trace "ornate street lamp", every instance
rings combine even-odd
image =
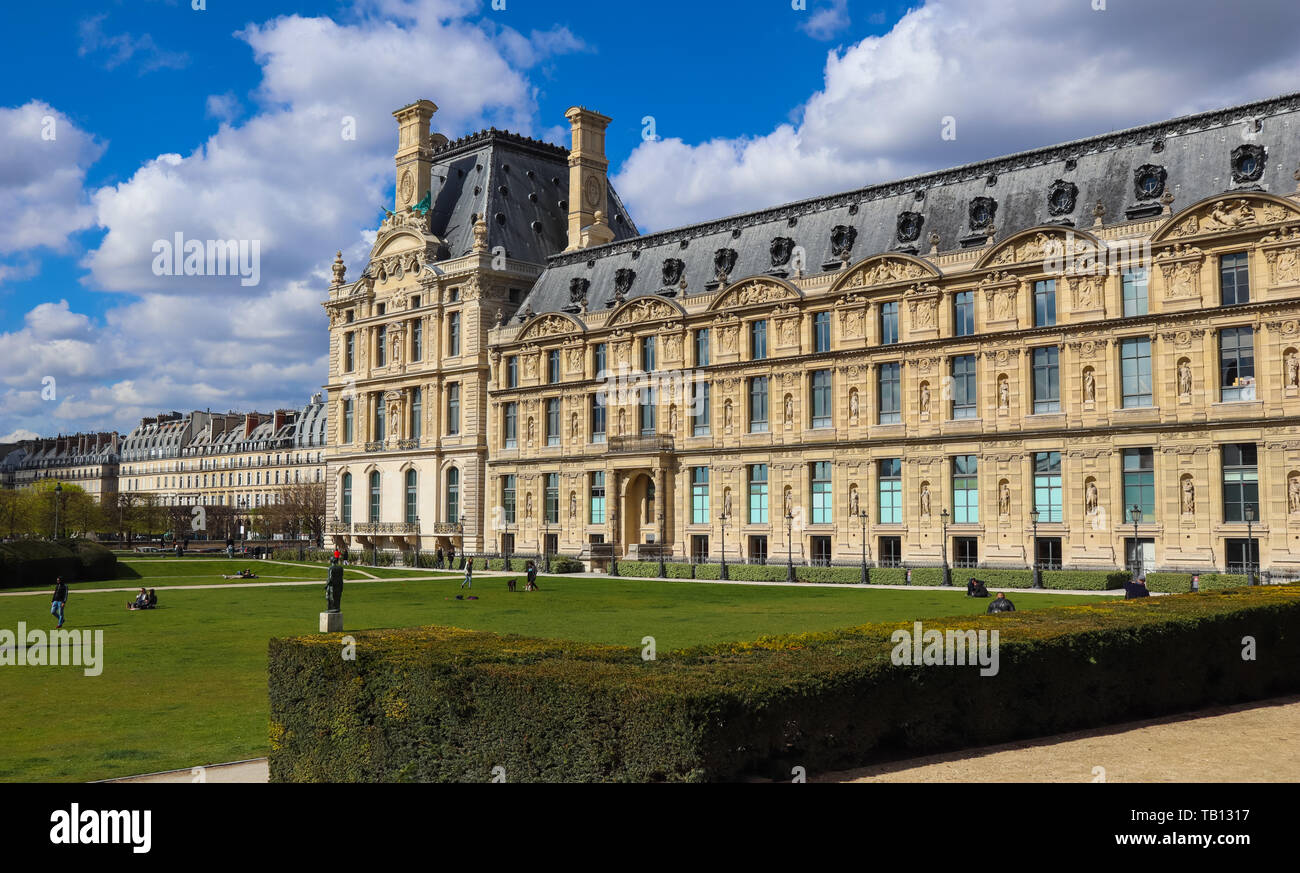
[[[1246,545],[1246,565],[1248,585],[1254,586],[1256,583],[1254,572],[1254,554],[1253,523],[1255,516],[1255,509],[1253,505],[1248,504],[1244,508],[1244,512],[1248,530],[1248,535]]]
[[[54,489],[54,493],[55,497],[54,502],[54,532],[53,539],[57,541],[59,533],[59,518],[62,490],[61,482],[56,482]]]
[[[1032,576],[1032,587],[1036,589],[1043,589],[1039,559],[1038,537],[1037,528],[1040,517],[1040,513],[1036,506],[1030,512],[1031,521],[1033,528],[1033,553]]]
[[[1140,505],[1135,504],[1130,509],[1130,516],[1133,526],[1134,531],[1133,540],[1133,568],[1132,572],[1134,581],[1142,578],[1142,566],[1143,562],[1142,558],[1141,547],[1138,536],[1138,526],[1143,514]]]
[[[543,556],[544,562],[544,572],[549,574],[551,570],[550,562],[549,543],[549,515],[544,515],[544,522]]]
[[[942,566],[943,586],[952,587],[951,571],[948,560],[948,543],[946,533],[946,529],[950,515],[946,508],[941,511],[942,531],[942,557],[943,561]]]
[[[862,559],[861,568],[861,584],[865,585],[869,583],[869,574],[867,562],[866,527],[868,514],[865,510],[860,508],[857,516],[861,524],[862,533],[861,538]]]
[[[720,577],[723,581],[729,579],[726,560],[725,539],[725,534],[726,526],[730,516],[725,510],[719,514],[721,533],[721,562]]]
[[[792,582],[796,581],[793,567],[792,556],[792,530],[793,516],[792,511],[788,511],[785,515],[787,530],[787,582]]]

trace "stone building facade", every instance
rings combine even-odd
[[[589,554],[593,542],[633,556],[652,544],[680,556],[737,559],[932,563],[1113,568],[1139,558],[1146,569],[1300,568],[1300,98],[1292,95],[650,235],[639,235],[604,179],[604,116],[570,109],[575,148],[548,160],[570,165],[569,187],[499,166],[522,141],[496,133],[450,145],[426,134],[430,103],[399,110],[398,202],[359,281],[347,285],[339,262],[327,307],[331,320],[331,427],[328,474],[337,543],[430,548],[453,540],[462,549]],[[404,182],[405,159],[429,161],[435,194],[457,171],[493,168],[473,196],[458,194],[459,223],[408,208],[422,193]],[[459,349],[448,348],[450,313],[461,312]],[[547,236],[567,216],[566,240]],[[473,150],[491,144],[495,163]],[[448,391],[459,385],[455,418]]]
[[[100,504],[111,504],[115,498],[118,486],[120,435],[112,432],[82,433],[23,441],[11,449],[0,462],[0,488],[29,488],[44,478],[77,485]]]

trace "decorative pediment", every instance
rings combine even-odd
[[[1105,245],[1091,233],[1078,230],[1063,230],[1058,227],[1041,227],[1029,229],[1013,236],[992,248],[976,263],[976,269],[1002,267],[1025,264],[1055,262],[1060,269],[1068,258],[1073,259],[1083,255],[1105,251]],[[1053,269],[1048,272],[1059,272],[1059,269]]]
[[[1284,198],[1257,192],[1212,197],[1188,207],[1173,217],[1152,236],[1152,244],[1162,240],[1185,239],[1202,235],[1254,228],[1295,221],[1300,217],[1300,209]]]
[[[929,262],[910,255],[874,255],[849,268],[832,286],[829,293],[833,294],[846,290],[903,282],[915,282],[921,279],[941,278],[942,273]]]
[[[638,297],[624,304],[611,315],[608,325],[635,324],[651,321],[674,318],[686,314],[679,306],[661,297]]]
[[[585,328],[582,324],[567,316],[556,313],[549,313],[534,317],[521,331],[518,338],[539,338],[584,332]]]
[[[715,310],[771,303],[788,300],[800,300],[803,295],[792,284],[770,277],[754,277],[742,280],[726,288],[716,296],[709,309]]]

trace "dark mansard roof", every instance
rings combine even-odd
[[[595,311],[612,303],[617,273],[626,281],[633,272],[626,298],[660,293],[665,286],[665,260],[681,260],[680,278],[691,295],[707,290],[717,277],[716,251],[729,248],[735,252],[730,280],[772,272],[782,276],[790,265],[774,267],[773,239],[785,238],[806,251],[805,275],[837,269],[841,258],[835,248],[851,237],[850,262],[885,252],[928,253],[930,233],[938,233],[940,253],[987,243],[986,217],[994,225],[996,242],[1034,226],[1056,223],[1091,228],[1097,202],[1103,204],[1106,225],[1158,216],[1166,189],[1176,197],[1175,211],[1226,190],[1259,190],[1282,195],[1296,190],[1294,174],[1300,161],[1300,94],[1295,94],[1024,152],[847,192],[631,238],[576,252],[552,255],[520,310],[539,314],[571,307],[572,280],[587,279],[588,308]]]

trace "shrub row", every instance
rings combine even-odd
[[[815,772],[861,766],[884,755],[915,754],[1001,742],[1287,693],[1300,689],[1299,586],[1275,586],[926,621],[925,630],[1000,630],[999,673],[983,678],[975,666],[903,666],[892,664],[893,631],[912,628],[910,621],[690,648],[642,661],[639,649],[517,637],[439,627],[355,632],[356,660],[341,659],[339,634],[272,640],[269,647],[271,781],[487,781],[499,765],[509,781],[717,781],[764,773],[787,779],[794,764]],[[1258,659],[1243,659],[1242,637],[1256,640]]]
[[[1065,571],[1042,571],[1044,588],[1060,590],[1108,590],[1121,588],[1130,575],[1122,571]],[[973,570],[952,568],[951,575],[954,586],[964,587],[968,577],[975,576],[994,588],[1032,588],[1032,570],[982,569]],[[855,584],[861,581],[861,567],[843,566],[831,567],[795,565],[797,582]],[[756,565],[728,564],[728,578],[737,581],[786,581],[788,568],[781,564]],[[720,579],[720,565],[670,562],[665,565],[668,578]],[[869,568],[870,584],[887,585],[907,585],[906,568]],[[655,578],[659,575],[658,563],[653,561],[619,561],[620,576]],[[937,586],[942,584],[942,568],[925,567],[912,569],[912,586]],[[1184,583],[1181,588],[1152,588],[1152,590],[1186,591],[1189,587]],[[1206,585],[1202,576],[1203,588],[1229,587],[1228,584]],[[1230,579],[1245,577],[1222,577]]]
[[[66,582],[109,580],[117,577],[117,558],[108,548],[87,540],[65,539],[57,542],[34,540],[23,540],[0,544],[0,588],[52,585],[60,575]]]

